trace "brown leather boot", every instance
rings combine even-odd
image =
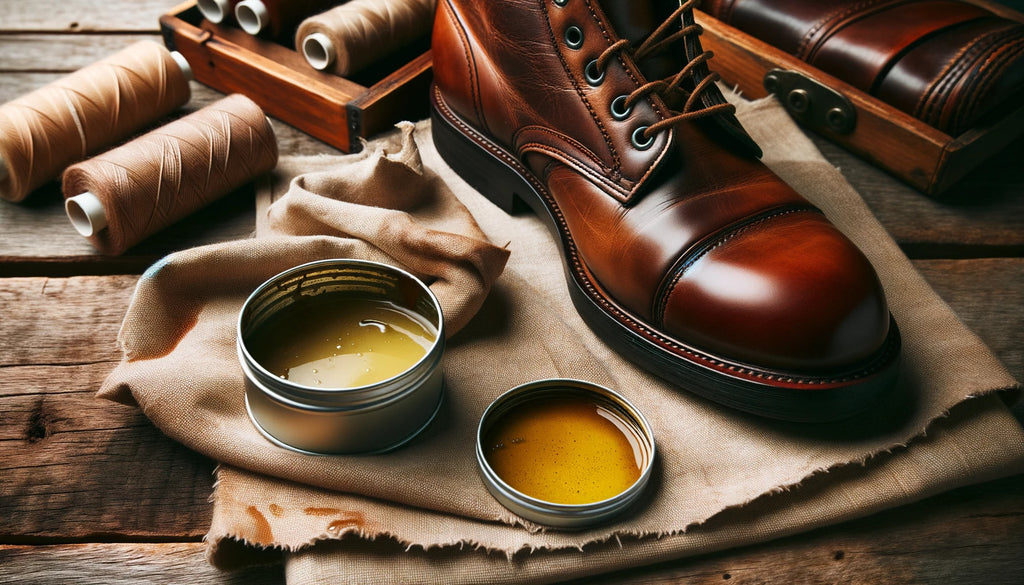
[[[602,2],[598,0],[537,0],[513,2],[439,0],[433,37],[434,85],[432,96],[434,141],[445,160],[479,191],[509,211],[521,199],[550,223],[562,247],[570,292],[579,313],[605,342],[632,360],[685,389],[744,411],[790,420],[826,422],[865,410],[895,379],[900,340],[875,272],[860,251],[817,210],[758,161],[758,149],[739,126],[709,73],[688,2],[666,8],[665,0]]]

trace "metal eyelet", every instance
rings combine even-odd
[[[584,32],[577,26],[574,25],[567,28],[565,32],[564,39],[567,46],[572,49],[579,49],[584,44]]]
[[[645,137],[644,134],[648,127],[649,126],[641,126],[634,130],[631,136],[632,145],[639,150],[645,150],[651,147],[655,140],[654,136]]]
[[[597,60],[591,60],[586,66],[584,72],[584,76],[588,84],[595,87],[601,84],[605,78],[605,72],[599,69]]]
[[[627,95],[620,95],[613,100],[610,105],[610,111],[613,117],[617,120],[625,120],[632,112],[632,106],[627,107],[625,102],[629,99]]]
[[[568,2],[568,0],[554,0],[554,4],[561,7],[566,5]]]

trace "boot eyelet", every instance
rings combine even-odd
[[[597,62],[597,60],[591,60],[586,66],[584,72],[584,76],[588,84],[595,87],[600,85],[604,80],[605,76],[605,72],[599,69]]]
[[[645,137],[644,134],[648,127],[645,125],[635,129],[631,136],[632,145],[639,150],[645,150],[651,147],[655,140],[654,136]]]
[[[584,44],[584,32],[577,26],[574,25],[567,28],[565,32],[564,39],[567,46],[572,49],[579,49]]]
[[[610,111],[613,117],[617,120],[625,120],[632,112],[632,106],[627,107],[625,102],[629,99],[627,95],[620,95],[613,100],[610,105]]]
[[[566,5],[568,2],[568,0],[553,0],[554,4],[561,7]]]

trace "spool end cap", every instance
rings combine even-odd
[[[302,44],[303,53],[308,63],[314,68],[322,71],[328,69],[334,65],[336,58],[334,46],[330,38],[326,35],[320,32],[315,32],[306,36]]]
[[[198,0],[197,5],[200,12],[206,20],[216,24],[222,23],[227,16],[227,12],[229,5],[228,0]]]
[[[170,54],[181,70],[186,80],[190,82],[194,80],[194,76],[191,67],[185,57],[180,53],[176,51],[171,51]]]
[[[107,227],[107,217],[101,201],[93,192],[86,192],[69,198],[65,202],[65,210],[72,225],[83,237],[91,237]]]
[[[235,14],[236,20],[241,28],[246,32],[252,35],[256,35],[263,31],[269,21],[269,14],[265,5],[261,0],[244,0],[235,6]]]

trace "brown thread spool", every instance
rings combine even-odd
[[[223,23],[233,19],[235,7],[242,0],[197,0],[197,7],[205,19],[215,24]]]
[[[277,166],[278,149],[273,129],[263,111],[247,97],[236,93],[108,152],[68,168],[64,175],[63,188],[68,216],[75,228],[104,254],[120,254],[143,239]]]
[[[23,200],[29,193],[55,177],[69,165],[131,136],[182,106],[189,100],[191,71],[183,57],[152,41],[142,41],[39,89],[0,106],[0,197],[15,202]]]
[[[297,49],[315,69],[328,71],[343,76],[352,74],[429,34],[431,29],[435,7],[435,0],[353,0],[325,12],[308,18],[300,25],[297,35]]]
[[[235,5],[235,17],[238,24],[244,31],[252,35],[258,35],[277,40],[289,46],[293,43],[293,38],[298,25],[307,17],[325,11],[345,1],[343,0],[244,0]]]

